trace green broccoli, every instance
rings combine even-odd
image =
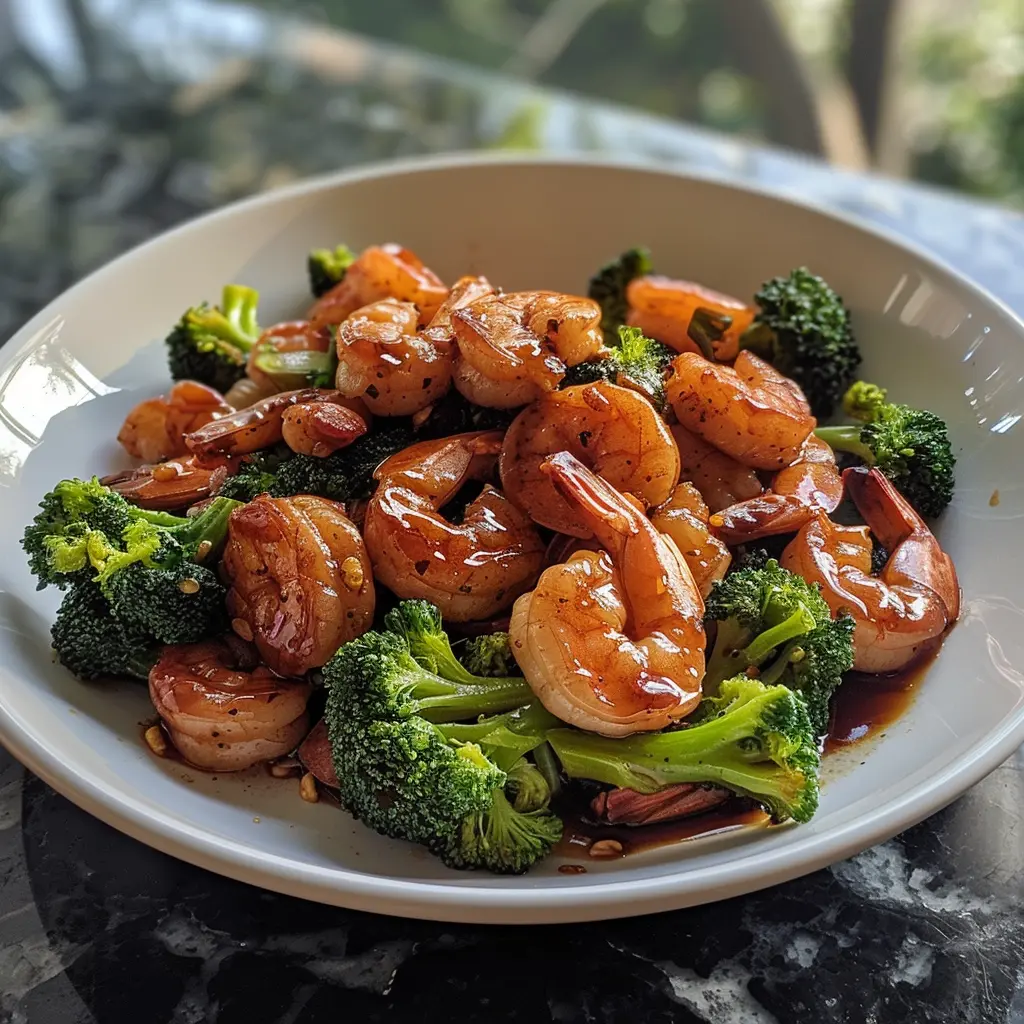
[[[227,626],[226,599],[227,591],[215,572],[204,566],[185,560],[168,567],[150,567],[139,561],[111,575],[102,590],[108,599],[113,614],[127,627],[147,632],[161,642],[171,644],[196,642],[224,630]]]
[[[332,249],[323,248],[311,250],[307,258],[307,268],[311,293],[318,299],[343,280],[348,269],[357,257],[346,245],[342,244]]]
[[[83,680],[121,676],[146,680],[160,649],[145,632],[131,627],[112,613],[106,599],[94,583],[77,583],[65,592],[51,630],[52,645],[61,664]]]
[[[473,674],[485,677],[517,675],[521,673],[513,654],[508,633],[500,631],[475,637],[467,641],[461,651],[460,661]]]
[[[268,345],[260,345],[254,357],[255,368],[273,380],[276,386],[283,390],[296,390],[307,387],[334,388],[338,363],[336,346],[332,343],[327,351],[312,350],[280,351]]]
[[[373,473],[383,460],[413,443],[415,436],[410,426],[403,422],[381,428],[356,440],[353,444],[322,458],[294,453],[283,444],[245,457],[240,470],[225,482],[219,495],[248,502],[263,492],[275,497],[286,497],[298,494],[312,494],[338,501],[369,497],[375,486]]]
[[[212,307],[205,303],[187,310],[166,339],[171,377],[176,380],[187,379],[197,380],[224,393],[244,375],[248,354],[260,336],[257,314],[258,291],[239,285],[227,285],[223,290],[221,305]]]
[[[590,279],[587,295],[601,306],[603,316],[601,325],[606,334],[612,334],[625,323],[628,311],[626,290],[632,279],[652,273],[651,257],[648,250],[641,248],[632,248],[621,254],[618,258],[604,266]]]
[[[785,277],[775,278],[765,283],[755,297],[760,312],[741,338],[741,347],[750,349],[768,360],[777,370],[795,380],[802,388],[816,417],[823,418],[829,416],[853,378],[861,362],[861,355],[853,333],[849,313],[840,298],[822,279],[803,268],[797,268]]]
[[[635,390],[647,397],[659,411],[665,407],[665,381],[671,363],[677,353],[662,343],[646,337],[640,329],[620,326],[618,330],[618,342],[606,351],[605,357],[585,362],[568,369],[561,383],[561,388],[602,380]]]
[[[454,867],[483,867],[502,872],[521,872],[550,849],[561,833],[561,823],[546,811],[546,787],[522,760],[544,740],[543,731],[554,722],[546,712],[525,707],[533,694],[523,678],[487,679],[471,675],[455,659],[446,636],[438,629],[438,611],[424,602],[404,602],[387,616],[387,630],[370,632],[342,646],[323,670],[328,693],[325,716],[342,800],[357,817],[382,834],[424,844]]]
[[[937,517],[952,500],[955,481],[955,459],[944,419],[931,412],[889,402],[884,388],[858,381],[847,392],[843,402],[846,412],[863,423],[818,428],[817,435],[839,452],[847,452],[878,468],[924,517]]]
[[[150,637],[169,643],[196,641],[216,631],[223,618],[224,588],[213,573],[197,564],[225,540],[229,515],[240,503],[218,496],[193,518],[139,509],[96,481],[64,480],[43,499],[40,512],[26,531],[22,542],[41,587],[51,583],[59,587],[94,582],[111,605],[113,614],[130,630],[144,630]]]
[[[805,822],[813,816],[818,804],[818,771],[820,756],[804,703],[787,687],[740,676],[722,682],[717,697],[704,698],[705,712],[698,724],[660,733],[640,734],[616,740],[572,729],[554,729],[546,735],[569,778],[588,779],[649,794],[676,783],[715,783],[761,802],[775,820]]]
[[[830,698],[853,663],[853,619],[846,615],[834,620],[817,587],[769,560],[760,568],[746,568],[731,573],[715,584],[707,599],[705,621],[717,625],[717,634],[704,680],[705,692],[714,695],[723,681],[744,672],[753,673],[765,684],[780,683],[799,693],[805,703],[816,736],[827,731]]]

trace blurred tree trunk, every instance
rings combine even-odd
[[[766,103],[775,129],[773,133],[775,140],[784,145],[820,156],[827,155],[812,82],[800,56],[791,45],[784,26],[770,0],[720,0],[719,6],[735,44],[738,57],[746,71],[764,85]]]
[[[846,74],[855,98],[865,136],[872,152],[876,152],[881,124],[888,56],[892,31],[897,18],[900,0],[854,0],[850,11],[849,44],[845,61]]]

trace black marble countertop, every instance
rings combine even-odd
[[[86,815],[0,752],[0,1024],[207,1024],[309,1024],[320,1021],[706,1022],[710,1024],[948,1022],[1024,1022],[1024,756],[1019,753],[945,811],[887,843],[787,886],[701,908],[629,921],[540,929],[482,928],[429,924],[348,912],[265,893],[195,869],[136,843]],[[1016,214],[905,184],[844,174],[797,158],[479,74],[327,30],[203,0],[41,3],[0,1],[0,340],[73,281],[121,251],[177,222],[242,195],[313,173],[392,156],[460,149],[509,147],[629,155],[765,184],[868,219],[932,249],[1024,313],[1024,220]]]

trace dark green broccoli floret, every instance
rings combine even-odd
[[[859,381],[847,393],[843,403],[850,414],[865,422],[856,424],[818,428],[816,433],[837,451],[850,453],[871,466],[876,466],[924,517],[937,517],[952,500],[955,480],[955,459],[944,420],[934,413],[887,401],[885,390]]]
[[[630,388],[646,396],[660,411],[665,405],[665,380],[671,363],[677,353],[662,343],[646,337],[639,328],[618,327],[618,342],[606,351],[606,357],[585,362],[568,369],[561,383],[561,388],[603,380]]]
[[[431,406],[422,419],[418,418],[414,429],[416,440],[438,439],[461,433],[485,430],[506,430],[516,415],[519,409],[494,409],[476,405],[470,402],[453,388]]]
[[[315,249],[310,252],[307,259],[307,268],[311,293],[314,297],[319,298],[343,280],[349,267],[356,260],[356,255],[342,243],[333,249]]]
[[[547,851],[560,834],[560,823],[541,806],[547,791],[522,762],[526,754],[543,741],[543,731],[554,722],[546,712],[523,707],[533,695],[524,678],[485,678],[473,676],[455,659],[435,608],[424,602],[403,602],[388,617],[389,630],[370,632],[344,645],[323,669],[328,698],[325,714],[342,801],[358,817],[380,833],[425,844],[454,867],[482,867],[505,872],[522,871]]]
[[[258,291],[239,285],[228,285],[224,288],[220,307],[210,306],[205,303],[187,310],[166,339],[171,377],[176,380],[192,378],[224,393],[243,376],[248,355],[260,334],[257,316]]]
[[[145,632],[131,627],[111,613],[108,602],[94,583],[78,583],[66,591],[51,630],[52,644],[60,663],[81,679],[88,680],[99,678],[125,676],[145,680],[157,658],[159,648]]]
[[[351,445],[322,458],[294,453],[283,445],[247,456],[239,472],[227,480],[219,492],[221,496],[248,501],[263,493],[276,497],[286,497],[298,494],[315,494],[338,502],[368,497],[374,488],[373,472],[385,459],[413,443],[415,436],[409,426],[403,423],[378,429],[358,439]]]
[[[830,698],[853,663],[853,620],[847,615],[834,620],[818,589],[772,560],[768,560],[762,568],[748,568],[733,572],[715,584],[706,602],[706,624],[716,623],[717,634],[705,676],[705,692],[713,695],[723,680],[754,669],[762,683],[781,683],[798,692],[805,702],[816,734],[821,735],[827,730]]]
[[[819,277],[802,268],[797,268],[787,276],[773,279],[765,283],[755,297],[760,312],[743,336],[740,344],[762,355],[782,373],[796,381],[802,388],[816,417],[823,418],[830,415],[853,378],[861,361],[861,355],[853,334],[849,313],[839,296]]]
[[[602,309],[602,329],[608,334],[612,334],[625,323],[628,312],[626,293],[627,286],[633,279],[652,273],[652,265],[649,251],[641,248],[632,248],[623,253],[615,260],[602,267],[590,280],[587,295],[599,303]]]
[[[817,809],[819,753],[804,703],[788,688],[741,676],[722,682],[717,697],[705,698],[700,724],[665,732],[611,739],[567,728],[549,731],[548,739],[568,776],[651,793],[677,783],[715,783],[761,802],[776,821],[808,821]]]
[[[187,560],[166,568],[148,567],[140,561],[112,574],[103,591],[108,597],[113,614],[127,627],[147,632],[161,642],[172,644],[196,642],[224,630],[227,625],[226,604],[226,589],[213,571]]]
[[[513,655],[508,632],[495,632],[471,638],[461,649],[460,661],[473,674],[486,677],[522,674]]]

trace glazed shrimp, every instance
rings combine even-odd
[[[544,470],[605,550],[576,552],[568,561],[545,570],[534,590],[515,601],[509,629],[514,655],[535,694],[551,713],[575,726],[613,738],[663,728],[689,715],[700,699],[704,665],[703,602],[695,581],[673,540],[661,534],[631,502],[566,451],[546,461]]]
[[[833,449],[812,433],[805,441],[795,462],[774,475],[769,489],[760,495],[732,505],[712,515],[709,523],[727,544],[739,544],[774,535],[793,532],[820,513],[829,514],[837,508],[843,498],[843,482],[838,470]]]
[[[854,669],[872,673],[895,672],[911,663],[921,649],[944,633],[959,617],[960,593],[956,570],[927,525],[880,471],[857,468],[845,470],[842,481],[868,526],[840,527],[821,514],[801,528],[779,559],[784,567],[821,586],[822,594],[834,614],[848,611],[855,619]],[[879,576],[871,576],[872,532],[891,555]]]
[[[447,521],[438,512],[468,480],[484,481],[492,477],[501,441],[500,433],[483,432],[421,442],[387,459],[374,474],[380,485],[367,506],[364,523],[364,535],[376,577],[401,598],[424,598],[436,604],[445,618],[459,622],[490,618],[505,608],[534,583],[542,566],[544,546],[533,524],[500,491],[488,486],[466,507],[459,524]]]
[[[309,319],[314,328],[340,324],[354,311],[379,300],[389,298],[412,303],[418,308],[422,325],[429,323],[447,296],[449,291],[442,281],[411,251],[395,244],[368,247],[348,268],[343,280],[319,299],[310,310]]]
[[[736,357],[740,335],[753,323],[754,309],[737,299],[689,281],[678,280],[658,275],[645,275],[632,280],[627,287],[626,296],[629,307],[626,324],[641,328],[645,334],[681,352],[698,352],[698,347],[688,334],[695,312],[703,308],[718,317],[728,317],[730,322],[720,340],[713,343],[716,358],[725,362]]]
[[[452,320],[458,351],[455,367],[455,385],[465,397],[477,404],[495,408],[512,408],[523,405],[558,386],[567,369],[596,355],[603,349],[603,335],[600,327],[601,309],[592,299],[546,291],[533,291],[485,296],[453,312]]]
[[[252,640],[265,663],[279,674],[297,676],[326,663],[341,644],[365,632],[373,620],[375,593],[369,559],[361,537],[339,504],[319,497],[303,495],[278,499],[261,496],[231,513],[222,569],[230,587],[227,600],[234,630],[245,640]]]
[[[756,497],[762,493],[763,488],[756,471],[737,462],[678,424],[674,424],[670,429],[680,455],[680,478],[694,484],[711,512],[717,512],[734,504]]]
[[[724,577],[732,559],[728,546],[709,530],[709,510],[694,484],[684,481],[677,486],[670,498],[651,513],[650,518],[654,527],[673,540],[683,556],[702,595],[706,597],[715,581]]]
[[[200,459],[194,454],[149,465],[103,477],[101,482],[119,493],[128,501],[142,508],[159,511],[173,511],[185,508],[217,494],[226,479],[238,470],[240,462],[225,456]]]
[[[324,456],[351,443],[366,432],[368,425],[365,416],[349,407],[354,403],[334,390],[308,388],[296,391],[282,392],[261,400],[250,407],[225,416],[186,436],[186,444],[192,452],[205,456],[222,454],[236,456],[251,453],[284,440],[296,451],[315,456]]]
[[[239,666],[230,646],[222,641],[213,640],[195,644],[166,646],[149,676],[149,694],[177,751],[186,761],[202,769],[221,772],[244,770],[260,762],[282,756],[294,750],[310,727],[306,708],[312,688],[304,681],[281,679],[263,665],[246,671]]]
[[[694,353],[683,353],[672,362],[673,372],[667,384],[667,397],[681,425],[742,464],[758,469],[777,470],[795,462],[806,439],[817,424],[798,386],[758,357],[745,350],[738,355],[733,368],[713,363]]]
[[[353,312],[340,326],[337,333],[338,363],[336,386],[345,396],[362,399],[373,414],[390,416],[415,414],[433,404],[450,389],[454,356],[452,313],[463,305],[493,290],[486,279],[467,277],[459,280],[426,329],[418,330],[419,313],[414,303],[385,298]]]
[[[185,435],[233,411],[218,391],[196,381],[184,380],[175,384],[167,395],[146,400],[134,407],[126,418],[116,438],[130,455],[152,463],[187,454],[188,449],[184,441]]]
[[[569,503],[556,487],[553,478],[541,468],[546,459],[557,452],[568,451],[619,490],[638,496],[647,508],[667,501],[679,480],[679,455],[669,430],[649,402],[634,391],[602,381],[548,393],[520,413],[508,429],[502,449],[500,468],[503,491],[537,523],[559,532],[586,539],[592,535],[587,519],[581,515],[578,504]]]

